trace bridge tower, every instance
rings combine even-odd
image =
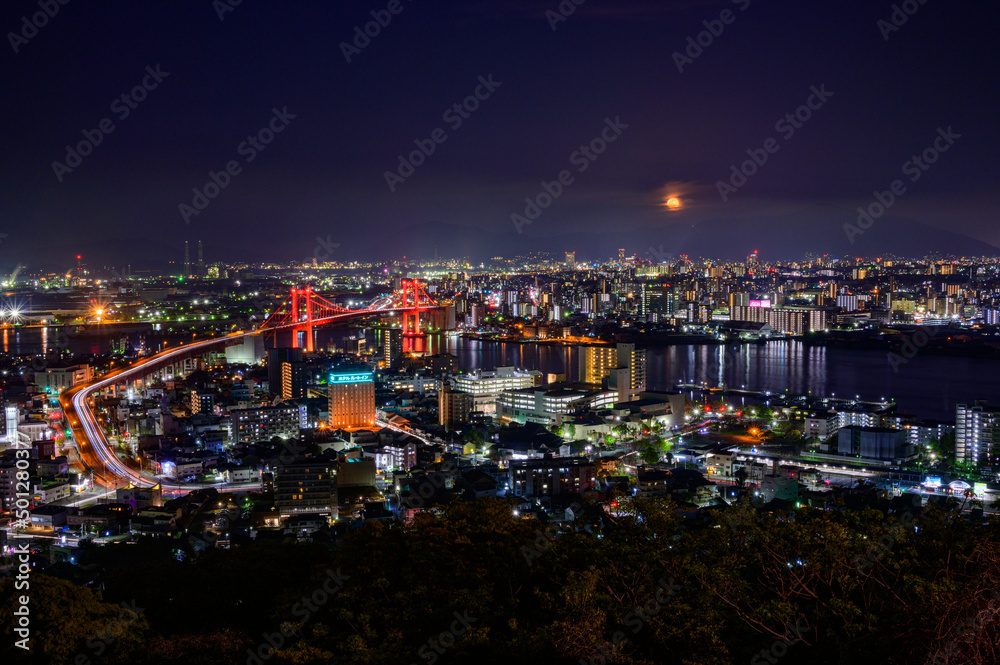
[[[291,292],[291,308],[292,322],[296,324],[292,329],[292,348],[299,348],[299,332],[305,332],[305,351],[311,353],[315,351],[313,306],[313,293],[310,285],[292,287]]]

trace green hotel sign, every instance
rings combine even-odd
[[[333,374],[330,378],[330,383],[337,384],[352,383],[373,382],[373,373],[351,373],[349,374]]]

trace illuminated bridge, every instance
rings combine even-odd
[[[414,342],[426,336],[421,330],[421,319],[440,312],[440,306],[431,299],[416,280],[404,280],[399,291],[377,299],[358,309],[344,308],[321,297],[308,286],[296,286],[274,312],[256,329],[182,343],[108,373],[88,383],[76,386],[59,396],[63,411],[76,440],[82,461],[91,469],[95,483],[108,488],[130,483],[145,488],[160,483],[164,490],[189,490],[219,486],[164,483],[142,471],[135,462],[123,460],[118,457],[93,411],[93,395],[108,391],[117,391],[152,374],[170,368],[175,375],[184,374],[192,361],[209,353],[223,351],[226,347],[242,344],[245,337],[288,331],[292,333],[292,347],[314,351],[316,328],[360,318],[384,315],[400,316],[404,338]]]

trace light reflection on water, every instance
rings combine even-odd
[[[866,400],[896,399],[900,412],[914,413],[922,417],[954,420],[954,404],[982,398],[1000,404],[1000,361],[919,354],[894,373],[885,352],[811,347],[792,340],[761,345],[730,346],[712,345],[678,345],[647,348],[647,386],[652,390],[669,390],[681,383],[705,384],[755,390],[846,397],[858,396]],[[569,381],[578,380],[578,350],[573,346],[485,342],[457,337],[435,335],[425,341],[430,352],[446,351],[456,355],[461,370],[487,369],[511,365],[556,374],[566,374]],[[88,337],[67,337],[64,329],[49,328],[2,329],[2,351],[13,354],[38,354],[54,346],[67,347],[75,353],[105,353],[121,335],[111,333]],[[347,330],[321,330],[317,336],[317,348],[323,349],[353,333]],[[135,344],[140,335],[133,333],[125,336]]]

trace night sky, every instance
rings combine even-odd
[[[9,0],[2,15],[3,145],[0,170],[0,267],[67,268],[79,252],[93,264],[159,265],[180,259],[184,240],[205,242],[207,260],[381,259],[466,253],[474,259],[544,249],[576,249],[582,258],[610,256],[616,249],[738,256],[758,247],[773,257],[799,258],[804,248],[821,253],[877,253],[919,240],[927,250],[988,251],[1000,244],[997,149],[998,5],[980,0],[911,0],[906,23],[891,31],[892,1],[586,1],[557,23],[558,2],[442,2],[399,0],[400,12],[348,62],[342,48],[389,0],[330,2],[201,1],[68,3],[27,41],[10,38],[39,7],[37,1]],[[907,185],[884,219],[850,245],[844,227],[898,178]],[[772,137],[778,150],[724,202],[716,184]],[[572,180],[554,202],[519,233],[511,219],[564,170]],[[392,192],[384,175],[437,130],[444,142]],[[903,167],[950,126],[960,137],[913,183]],[[107,118],[115,127],[72,172],[64,171],[67,144],[75,145]],[[196,216],[180,211],[231,160],[239,172]],[[790,137],[775,124],[808,101],[813,85],[832,93]],[[262,151],[241,143],[273,122],[274,109],[293,115]],[[676,58],[707,26],[723,31],[679,72]],[[575,153],[610,125],[619,122],[615,140],[592,161]],[[134,109],[114,101],[151,78],[146,68],[167,73]],[[443,115],[491,77],[499,86],[482,88],[467,118]],[[670,211],[662,203],[673,195],[681,205]],[[316,247],[318,237],[340,246]]]

